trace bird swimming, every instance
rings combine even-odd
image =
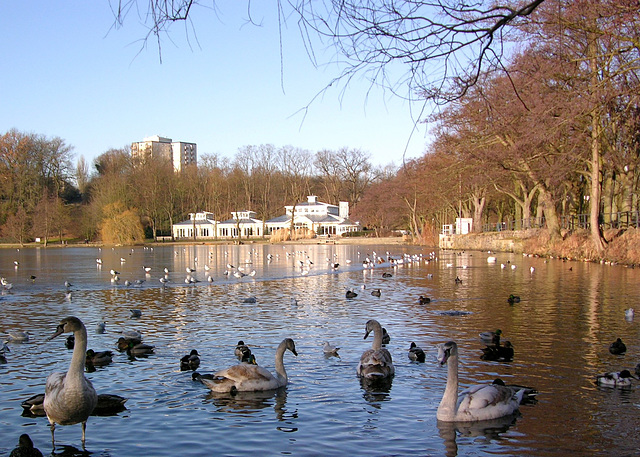
[[[494,419],[510,415],[516,412],[524,394],[523,389],[515,393],[511,389],[505,386],[490,384],[479,384],[466,389],[458,394],[458,348],[454,340],[438,345],[438,361],[441,365],[448,364],[448,370],[447,381],[444,394],[437,410],[437,419],[446,422],[469,422]]]
[[[275,375],[264,368],[251,363],[242,363],[230,367],[215,374],[213,379],[207,379],[201,376],[201,381],[210,389],[215,392],[226,393],[232,393],[246,391],[258,391],[273,390],[287,385],[288,379],[283,360],[285,351],[288,350],[297,356],[297,354],[294,341],[290,338],[286,338],[277,346],[275,357]]]
[[[617,338],[613,343],[611,343],[609,347],[609,351],[611,354],[618,355],[625,353],[627,349],[625,344],[622,342],[621,338]]]
[[[327,341],[326,340],[323,344],[323,351],[325,355],[332,356],[337,356],[339,357],[338,351],[340,348],[332,345]]]
[[[378,379],[389,378],[393,376],[395,372],[395,368],[393,364],[391,355],[387,349],[382,347],[383,342],[382,337],[383,332],[380,324],[377,320],[371,319],[366,323],[365,330],[365,340],[373,332],[373,337],[372,348],[367,350],[363,353],[356,369],[357,376],[362,378],[371,379]]]
[[[52,339],[63,333],[73,332],[75,339],[75,344],[69,368],[66,373],[56,372],[51,374],[47,379],[45,389],[44,409],[51,426],[52,442],[55,449],[55,442],[54,433],[56,424],[63,425],[82,424],[82,443],[85,443],[86,422],[89,416],[93,411],[97,403],[97,394],[91,382],[84,375],[87,346],[87,331],[81,320],[74,316],[70,316],[61,320],[55,332],[48,340]]]
[[[426,358],[426,357],[425,353],[423,349],[417,346],[415,342],[411,342],[408,354],[409,359],[413,361],[421,362],[425,362]]]
[[[611,372],[605,373],[596,377],[596,384],[601,386],[617,388],[628,388],[632,386],[632,379],[638,379],[630,373],[630,371],[625,369],[619,372]]]
[[[200,363],[199,353],[194,349],[190,351],[190,354],[183,356],[180,361],[180,367],[181,371],[186,371],[191,370],[195,371],[199,367]]]

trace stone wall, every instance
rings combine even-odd
[[[461,235],[440,235],[439,246],[442,249],[465,250],[476,250],[510,252],[523,252],[524,241],[532,235],[527,231],[502,231],[500,232],[476,233]]]

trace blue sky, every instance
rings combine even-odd
[[[253,17],[261,26],[247,24],[246,2],[231,2],[217,10],[195,9],[192,24],[179,23],[172,26],[170,37],[162,38],[162,62],[154,38],[144,46],[145,29],[135,12],[130,13],[123,28],[113,29],[114,19],[107,0],[53,2],[49,0],[4,2],[0,7],[0,53],[3,70],[0,74],[0,133],[15,128],[21,131],[60,137],[73,146],[76,158],[82,155],[89,162],[110,148],[118,148],[155,134],[198,144],[198,154],[216,153],[231,158],[239,148],[248,145],[271,144],[278,146],[291,145],[315,152],[322,149],[357,148],[370,153],[375,165],[400,164],[406,146],[406,159],[423,155],[428,136],[423,123],[411,137],[414,112],[420,108],[376,88],[363,79],[353,80],[348,87],[334,85],[313,101],[314,97],[339,73],[337,67],[331,64],[314,67],[307,56],[293,21],[283,33],[282,61],[274,2],[265,3],[264,11],[253,10]],[[320,61],[325,63],[333,57],[321,46],[316,46]],[[309,104],[305,118],[299,111]],[[187,33],[186,26],[196,29]]]

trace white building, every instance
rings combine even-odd
[[[207,212],[189,213],[189,219],[172,225],[172,232],[174,239],[194,239],[194,230],[195,232],[195,239],[211,239],[216,237],[218,223],[214,218],[213,213]]]
[[[259,237],[263,235],[263,221],[255,218],[256,213],[252,211],[231,212],[232,218],[221,222],[215,220],[213,213],[207,212],[190,213],[188,220],[173,224],[172,231],[174,239],[209,240],[219,238],[225,239]]]
[[[340,236],[346,233],[360,230],[360,226],[349,219],[349,202],[339,202],[338,206],[317,201],[317,196],[308,196],[306,202],[301,202],[296,205],[285,206],[285,215],[271,219],[266,222],[268,233],[272,232],[279,229],[290,229],[292,217],[294,228],[306,228],[311,230],[318,235],[333,235]]]
[[[131,151],[132,157],[142,160],[163,158],[172,163],[175,171],[180,171],[185,167],[191,165],[197,165],[197,146],[195,143],[181,142],[173,142],[171,138],[161,137],[157,135],[145,138],[140,142],[135,142],[131,144]]]
[[[264,225],[262,220],[256,219],[256,213],[252,211],[240,211],[236,212],[231,212],[232,218],[218,223],[218,238],[239,238],[261,237],[263,234],[263,229]]]

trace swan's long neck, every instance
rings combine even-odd
[[[381,325],[379,323],[375,322],[373,326],[373,336],[372,349],[377,351],[381,349],[382,345],[383,333]]]
[[[448,373],[446,386],[444,394],[438,409],[438,417],[440,418],[446,416],[452,418],[455,416],[456,412],[458,396],[458,357],[456,353],[447,360],[448,368]]]
[[[67,378],[69,381],[74,380],[84,380],[84,370],[86,358],[87,342],[87,333],[86,329],[83,325],[82,328],[75,331],[74,334],[75,340],[73,353],[68,372],[67,373]]]
[[[277,376],[281,379],[286,383],[288,379],[283,360],[284,358],[284,354],[286,350],[286,345],[285,341],[281,342],[276,351],[275,360],[275,369]]]

